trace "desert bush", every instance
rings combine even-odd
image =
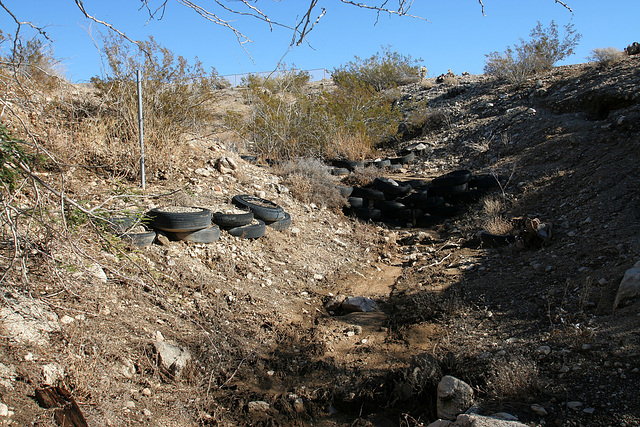
[[[397,52],[392,52],[389,47],[385,47],[382,51],[377,53],[366,59],[362,59],[356,56],[355,60],[335,69],[332,74],[332,79],[338,86],[351,85],[354,80],[360,83],[368,84],[377,91],[381,91],[392,88],[397,86],[420,81],[421,72],[418,64],[419,60],[412,59],[410,55],[403,55]]]
[[[379,93],[367,84],[355,80],[348,85],[338,87],[334,90],[311,93],[306,85],[308,78],[297,76],[298,72],[281,70],[276,77],[265,80],[257,77],[248,77],[244,91],[245,100],[250,107],[250,114],[246,118],[237,113],[229,112],[226,117],[226,124],[252,143],[258,155],[268,158],[283,160],[299,157],[332,157],[361,158],[369,153],[375,144],[395,134],[400,117],[400,112],[392,108],[392,97],[387,93]]]
[[[339,208],[343,206],[345,202],[344,198],[340,194],[326,164],[317,159],[309,158],[299,158],[285,163],[276,169],[276,173],[283,177],[283,182],[297,199],[305,203],[312,203],[329,208]]]
[[[539,372],[537,364],[535,361],[521,355],[515,355],[505,360],[497,360],[493,363],[487,382],[489,393],[492,397],[502,400],[508,398],[524,398],[533,396],[540,391]]]
[[[102,137],[93,148],[94,162],[110,164],[129,178],[134,178],[138,172],[138,118],[136,70],[141,70],[143,78],[143,105],[145,152],[149,171],[169,166],[176,143],[184,134],[202,129],[211,119],[211,114],[207,108],[207,102],[213,99],[215,89],[219,88],[223,83],[214,69],[206,72],[198,60],[191,64],[181,56],[176,57],[169,49],[163,47],[152,38],[140,44],[139,49],[124,42],[121,38],[112,35],[104,39],[103,54],[109,68],[105,77],[93,77],[92,82],[98,91],[98,95],[106,107],[100,111],[94,126],[102,129],[100,134],[93,137]]]
[[[608,67],[622,60],[627,56],[626,53],[614,47],[609,47],[605,48],[597,48],[592,50],[590,55],[587,58],[588,61],[595,62],[599,65],[604,67]]]
[[[564,26],[565,32],[564,37],[560,39],[558,28],[553,20],[548,27],[544,29],[540,21],[530,34],[530,40],[526,41],[520,38],[520,43],[508,48],[503,52],[493,52],[486,55],[484,72],[516,84],[521,83],[533,74],[550,69],[559,61],[573,54],[581,36],[575,29],[572,22]]]

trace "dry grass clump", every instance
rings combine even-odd
[[[368,166],[364,168],[357,168],[342,181],[346,184],[353,186],[367,186],[373,183],[374,179],[381,176],[381,171],[379,167],[373,166]]]
[[[330,173],[327,166],[319,160],[311,158],[302,158],[287,162],[283,165],[276,168],[276,173],[283,177],[284,183],[290,190],[294,197],[305,203],[312,203],[329,208],[341,208],[345,202],[336,186],[334,179]]]
[[[493,196],[483,198],[481,205],[484,219],[483,218],[482,226],[485,230],[491,233],[500,235],[509,234],[513,231],[513,224],[502,216],[502,212],[505,210],[504,203],[501,198]]]
[[[596,48],[591,51],[591,54],[587,58],[588,61],[595,62],[600,66],[604,67],[608,67],[614,64],[623,60],[627,56],[626,53],[614,47],[608,47],[606,48]]]
[[[487,384],[489,395],[497,399],[502,400],[509,398],[525,398],[534,395],[540,391],[539,369],[536,362],[521,355],[510,356],[507,360],[495,360],[492,364]]]

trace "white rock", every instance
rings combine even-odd
[[[351,312],[370,312],[375,311],[378,309],[377,305],[373,299],[366,297],[348,297],[342,302],[341,307],[344,311]]]
[[[7,417],[9,414],[9,410],[7,405],[3,403],[0,403],[0,417]]]
[[[466,411],[473,404],[473,389],[466,383],[454,377],[446,375],[442,378],[437,387],[437,416],[442,419],[455,420],[458,415]]]
[[[75,320],[74,318],[67,315],[63,315],[60,319],[60,323],[65,324],[70,324],[74,322]]]
[[[95,263],[88,266],[87,269],[90,274],[101,282],[106,283],[108,279],[105,272],[104,271],[100,265],[96,263]]]
[[[627,270],[619,286],[613,306],[615,310],[622,301],[635,297],[640,293],[640,260],[634,264],[633,268]]]
[[[535,412],[536,414],[540,416],[544,416],[548,415],[548,413],[544,407],[538,404],[534,404],[532,405],[531,406],[531,410]]]
[[[270,405],[267,402],[263,401],[253,401],[248,403],[248,408],[249,412],[266,412],[270,409]]]
[[[534,351],[537,353],[544,356],[549,355],[551,352],[551,348],[548,346],[544,345],[539,347]]]
[[[59,380],[60,382],[64,377],[64,368],[56,363],[51,363],[46,365],[42,366],[42,374],[44,379],[43,381],[44,385],[55,386]]]

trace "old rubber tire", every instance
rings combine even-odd
[[[246,225],[252,222],[254,218],[253,212],[247,211],[248,212],[236,213],[230,213],[216,212],[212,214],[212,222],[220,227],[225,228],[231,228]]]
[[[227,231],[230,235],[241,238],[248,239],[253,239],[262,237],[266,234],[266,229],[265,222],[261,220],[256,219],[253,223],[246,225],[229,229]]]
[[[291,225],[291,217],[289,213],[285,212],[285,216],[283,219],[276,221],[268,223],[265,224],[272,229],[279,231],[282,231],[288,229]]]
[[[220,236],[220,229],[217,225],[213,225],[213,226],[191,232],[178,232],[172,233],[177,240],[186,241],[196,243],[212,243],[218,240]]]
[[[447,196],[451,196],[462,193],[468,190],[468,183],[464,183],[457,185],[444,185],[430,186],[428,190],[429,193],[434,196],[439,196],[443,197]]]
[[[283,219],[285,215],[284,209],[271,201],[254,196],[248,195],[237,195],[232,198],[232,203],[242,209],[249,210],[253,213],[255,218],[268,222],[274,222]]]
[[[469,182],[472,178],[472,172],[468,170],[456,170],[440,176],[433,179],[430,186],[458,186]]]
[[[349,186],[336,186],[341,196],[346,198],[350,196],[353,190],[353,187]]]
[[[133,227],[138,222],[135,218],[131,217],[111,217],[104,220],[104,224],[106,225],[107,229],[116,234],[116,235],[120,235],[125,233]]]
[[[385,193],[390,194],[396,196],[401,196],[409,193],[412,189],[410,185],[406,184],[401,184],[392,179],[381,177],[376,177],[373,182],[373,185],[379,190]]]
[[[365,199],[377,201],[385,200],[385,196],[383,192],[375,189],[359,187],[354,187],[351,196],[354,197],[359,197]]]
[[[149,232],[133,233],[126,233],[121,236],[121,239],[131,245],[139,248],[148,246],[152,244],[156,237],[156,231],[147,231]]]
[[[209,227],[211,224],[211,213],[208,209],[204,208],[176,207],[166,207],[162,208],[154,208],[146,214],[151,220],[151,226],[156,229],[172,232],[186,232],[193,231]]]

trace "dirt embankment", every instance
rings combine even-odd
[[[201,206],[223,211],[234,194],[253,194],[276,202],[292,215],[292,227],[283,231],[268,230],[263,238],[249,241],[224,234],[212,245],[171,242],[132,251],[107,240],[78,238],[71,246],[52,239],[48,247],[33,251],[24,266],[29,272],[28,287],[18,274],[5,280],[0,375],[3,401],[13,425],[55,425],[53,410],[40,407],[34,398],[34,390],[52,382],[71,392],[90,425],[425,425],[435,419],[435,386],[444,374],[454,375],[472,385],[480,414],[506,412],[531,425],[639,425],[640,401],[634,387],[639,378],[640,301],[632,299],[613,312],[613,296],[624,272],[640,259],[639,139],[640,125],[640,59],[632,57],[606,70],[589,64],[559,68],[517,87],[504,86],[482,76],[458,76],[454,85],[433,82],[406,86],[397,105],[415,119],[405,141],[387,149],[391,155],[412,144],[425,144],[412,164],[386,176],[399,180],[432,178],[458,168],[503,177],[502,185],[456,216],[426,229],[366,223],[311,203],[300,203],[268,168],[244,162],[216,139],[190,141],[191,159],[172,173],[172,182],[153,178],[145,195],[176,193],[160,197],[120,197],[109,205],[114,211],[134,206],[142,210],[168,205]],[[470,244],[478,231],[492,227],[513,228],[513,218],[532,217],[552,226],[552,242],[536,248],[516,244],[494,249]],[[123,185],[79,169],[66,174],[70,196],[100,204]],[[160,367],[154,347],[159,335],[192,355],[192,360],[177,380]],[[379,311],[347,314],[327,312],[324,304],[334,296],[363,296],[376,301]],[[6,321],[32,320],[41,326],[33,336],[11,334]],[[234,158],[239,167],[222,173],[212,166],[222,155]]]

